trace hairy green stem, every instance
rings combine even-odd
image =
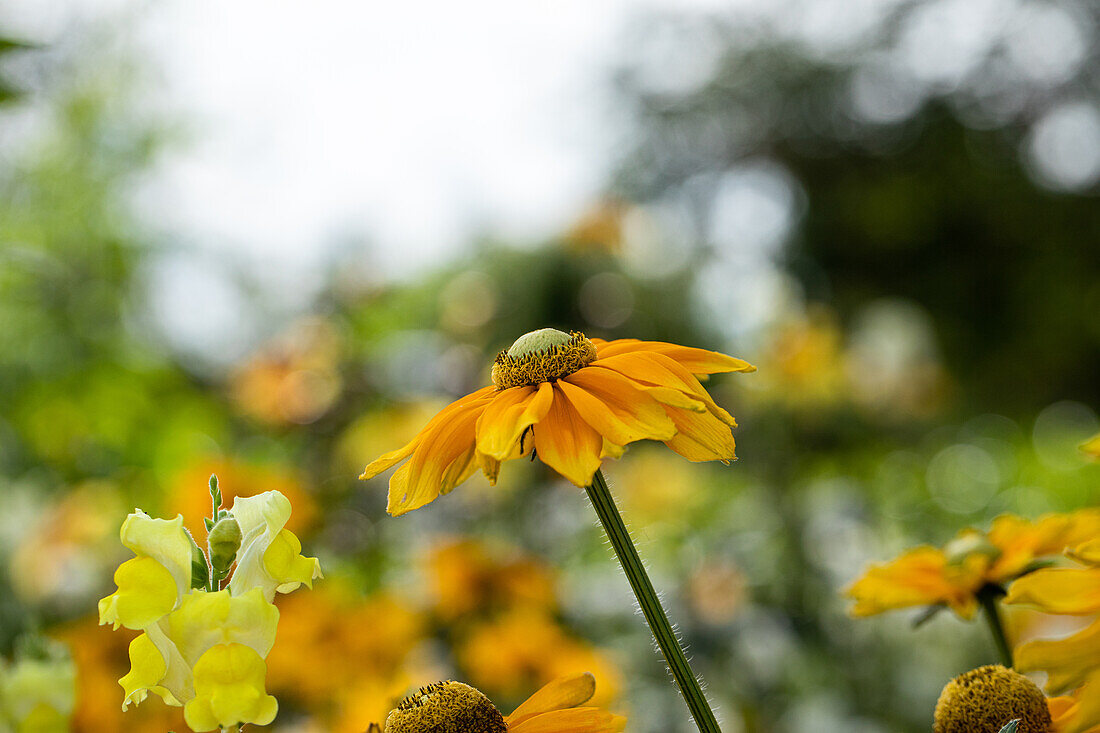
[[[699,683],[688,663],[683,650],[674,632],[616,506],[601,471],[597,470],[591,486],[587,487],[588,496],[613,547],[641,608],[642,612],[701,733],[721,733],[719,726]]]
[[[998,606],[998,599],[1005,594],[1002,588],[995,585],[987,585],[978,592],[977,596],[993,636],[1004,665],[1009,668],[1013,668],[1013,658],[1011,648],[1006,635]]]

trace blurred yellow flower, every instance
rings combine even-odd
[[[533,558],[513,555],[503,560],[485,543],[471,539],[447,541],[431,549],[425,561],[427,581],[434,612],[443,619],[451,620],[470,613],[483,614],[493,609],[522,607],[529,607],[541,610],[555,610],[557,603],[553,574],[549,568]]]
[[[1070,514],[1052,514],[1033,521],[1010,515],[1002,515],[994,520],[988,533],[973,529],[965,529],[943,549],[925,546],[909,550],[888,563],[872,566],[844,593],[856,602],[851,611],[855,616],[867,616],[905,607],[937,605],[945,605],[964,618],[971,618],[978,605],[978,592],[988,585],[1001,585],[1034,569],[1036,561],[1043,557],[1059,553],[1085,536],[1100,531],[1100,511],[1084,510]]]
[[[628,205],[623,201],[612,198],[607,198],[596,203],[581,215],[568,229],[563,236],[563,242],[568,248],[580,252],[589,251],[616,254],[622,249],[624,237],[624,217],[628,211]]]
[[[278,703],[265,691],[265,662],[274,642],[279,613],[272,601],[276,592],[289,592],[321,576],[317,559],[302,557],[297,537],[283,528],[291,513],[290,503],[282,494],[272,491],[253,497],[237,498],[229,512],[219,511],[211,536],[209,556],[204,555],[184,529],[182,515],[173,520],[152,519],[138,509],[127,518],[120,533],[124,545],[134,551],[136,557],[123,563],[114,576],[119,589],[99,602],[100,623],[142,631],[129,645],[130,671],[118,681],[124,690],[123,709],[142,702],[151,691],[170,705],[183,706],[185,722],[197,732],[249,723],[264,725],[274,720]],[[228,567],[236,556],[235,570],[225,590],[218,589],[218,566]],[[232,525],[233,532],[218,538],[219,527]],[[213,482],[211,492],[220,501]]]
[[[1082,444],[1081,443],[1080,449],[1093,458],[1100,459],[1100,434],[1097,434]]]
[[[818,308],[811,310],[805,317],[782,324],[773,333],[763,358],[764,366],[762,386],[770,399],[795,407],[815,408],[836,404],[846,397],[845,366],[841,331],[833,312]]]
[[[462,398],[440,411],[405,447],[383,455],[367,466],[360,478],[368,479],[410,458],[390,479],[388,511],[396,517],[426,504],[457,486],[479,469],[494,483],[502,462],[528,455],[533,448],[539,459],[577,486],[588,486],[604,458],[621,456],[626,444],[645,439],[659,440],[691,461],[734,460],[733,418],[713,401],[695,375],[756,369],[746,362],[719,353],[658,342],[589,340],[583,334],[544,329],[526,334],[495,359],[492,385]]]
[[[515,699],[526,690],[545,683],[578,668],[590,669],[604,681],[597,703],[602,704],[614,699],[620,686],[621,674],[606,653],[571,635],[549,615],[530,609],[518,609],[473,628],[465,639],[455,644],[460,667],[472,682],[500,697]]]
[[[70,730],[76,687],[76,670],[72,660],[55,642],[36,654],[18,655],[14,663],[6,664],[0,659],[0,730],[22,733],[61,733]]]
[[[427,730],[443,733],[617,733],[624,730],[627,719],[593,706],[582,707],[594,696],[596,686],[595,677],[587,672],[558,678],[544,686],[507,716],[503,716],[489,698],[475,688],[459,682],[441,682],[423,687],[403,700],[388,716],[385,726],[386,733],[422,733]],[[373,724],[367,730],[378,731],[377,725]]]
[[[1060,733],[1079,733],[1100,727],[1100,620],[1095,620],[1084,629],[1063,639],[1030,641],[1017,647],[1014,654],[1017,668],[1022,671],[1043,671],[1047,673],[1046,691],[1056,694],[1072,691],[1072,697],[1057,704],[1056,729]],[[1026,605],[1046,613],[1089,617],[1100,614],[1100,532],[1093,532],[1093,537],[1068,551],[1069,555],[1085,566],[1081,568],[1051,568],[1039,570],[1015,581],[1009,590],[1005,603]]]

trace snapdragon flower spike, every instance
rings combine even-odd
[[[172,520],[152,519],[138,510],[123,525],[122,540],[138,556],[122,565],[115,575],[120,590],[99,602],[100,622],[142,631],[129,645],[130,671],[118,681],[124,690],[123,711],[156,693],[166,704],[184,707],[184,718],[193,731],[209,731],[245,723],[265,725],[274,720],[279,704],[265,689],[266,658],[274,643],[279,614],[272,601],[276,592],[289,592],[321,576],[318,560],[301,556],[301,542],[283,527],[291,514],[290,502],[277,491],[235,501],[234,509],[220,523],[240,524],[240,550],[236,569],[224,590],[191,587],[193,543],[182,527],[182,516]],[[237,543],[237,532],[222,532],[222,536],[212,536],[210,545],[215,556],[214,568],[230,565]]]

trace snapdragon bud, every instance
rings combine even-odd
[[[224,577],[235,559],[237,553],[241,546],[242,536],[239,524],[232,516],[225,516],[217,521],[208,534],[208,540],[210,551],[210,561],[215,573],[219,577]]]

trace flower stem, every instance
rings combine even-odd
[[[586,489],[591,502],[613,547],[657,643],[701,733],[721,733],[717,721],[685,656],[616,506],[601,471],[597,469],[592,484]]]
[[[1006,635],[997,602],[999,597],[1004,596],[1004,591],[998,586],[990,584],[984,587],[978,592],[977,597],[981,605],[1004,665],[1009,668],[1013,668],[1013,658],[1011,648]]]

